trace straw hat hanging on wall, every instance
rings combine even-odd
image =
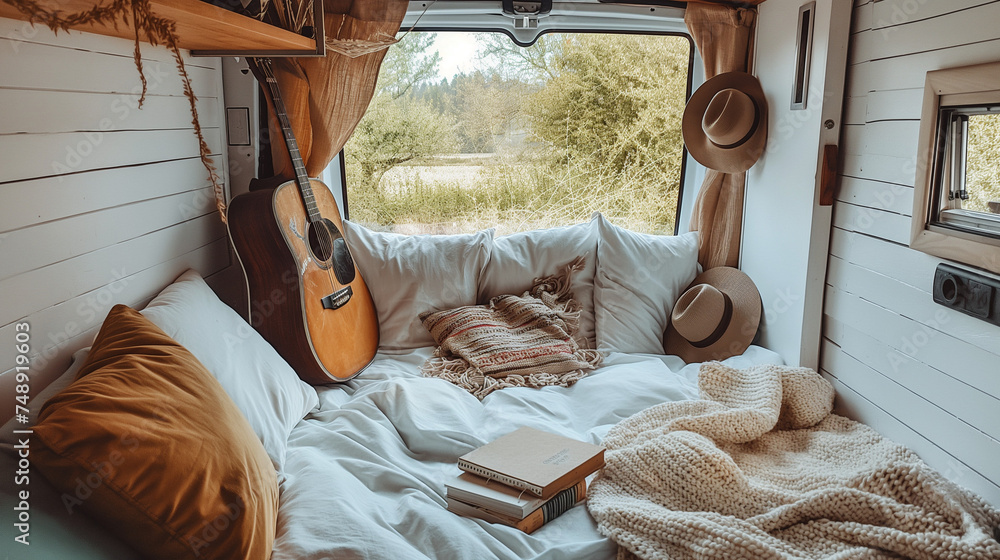
[[[729,173],[739,173],[747,170],[759,159],[766,145],[767,119],[767,104],[762,88],[756,77],[744,72],[726,72],[707,80],[691,97],[686,105],[682,121],[682,132],[685,145],[693,157],[707,168]]]
[[[761,298],[753,281],[742,271],[731,267],[715,267],[700,274],[677,300],[671,313],[670,322],[664,335],[664,353],[680,356],[685,362],[691,363],[723,359],[744,353],[757,334],[762,312]]]

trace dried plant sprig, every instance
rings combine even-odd
[[[171,51],[181,79],[184,93],[189,101],[194,131],[199,143],[200,160],[208,172],[216,199],[216,206],[222,222],[226,223],[226,207],[223,186],[210,157],[211,151],[204,137],[200,124],[196,107],[196,98],[177,43],[175,22],[153,14],[148,0],[112,0],[106,4],[98,4],[91,8],[77,13],[65,14],[60,10],[43,7],[34,0],[2,0],[20,11],[31,24],[42,23],[55,32],[68,31],[73,27],[86,24],[102,24],[117,29],[120,21],[132,21],[135,34],[134,60],[142,83],[142,89],[138,105],[142,107],[147,90],[147,84],[141,60],[140,44],[143,33],[152,46],[163,45]]]
[[[301,33],[302,29],[310,22],[313,6],[313,0],[270,0],[269,5],[278,26],[284,29],[292,31],[296,33]]]

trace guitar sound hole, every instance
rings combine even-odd
[[[336,225],[328,219],[324,218],[320,221],[313,223],[309,226],[308,237],[309,247],[314,259],[322,269],[332,269],[339,283],[345,285],[354,280],[355,274],[355,266],[345,240]]]

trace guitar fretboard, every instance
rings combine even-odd
[[[269,58],[257,59],[258,65],[264,74],[267,85],[271,94],[276,116],[279,122],[296,176],[296,182],[303,200],[308,218],[311,223],[322,220],[309,182],[308,175],[302,160],[286,109],[280,94],[280,89],[272,71]]]

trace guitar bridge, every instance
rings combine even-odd
[[[322,305],[324,309],[330,309],[334,310],[339,308],[346,304],[354,294],[351,286],[348,286],[326,296],[321,299]]]

